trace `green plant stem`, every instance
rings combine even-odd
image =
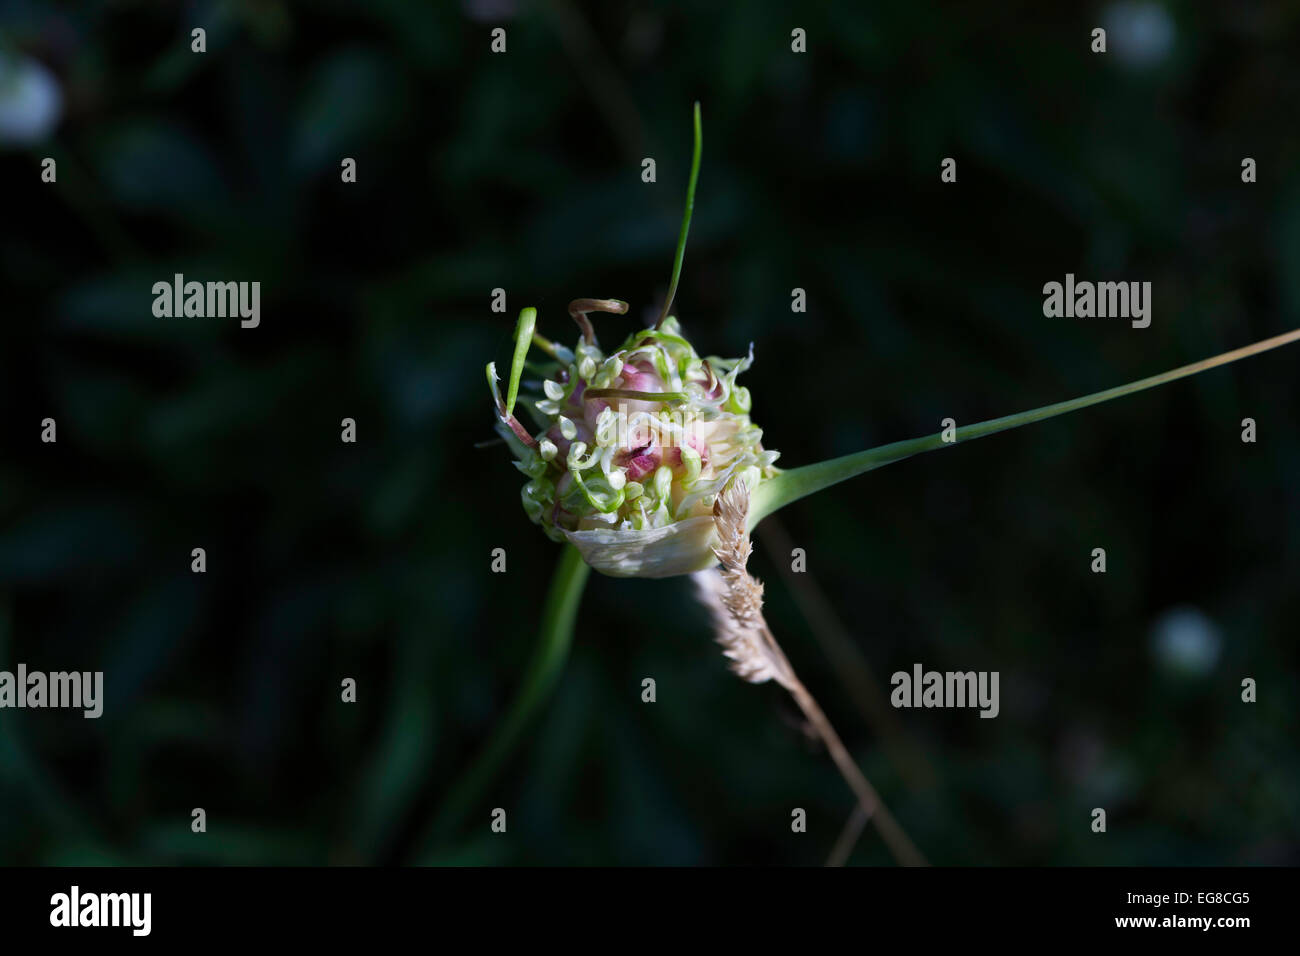
[[[693,211],[702,151],[702,130],[700,105],[697,100],[694,105],[694,138],[693,155],[683,219],[676,250],[669,288],[663,309],[654,328],[660,328],[668,316],[676,294]]]
[[[759,484],[752,497],[748,524],[752,530],[762,519],[794,501],[861,474],[915,455],[1068,413],[1151,388],[1299,340],[1300,328],[1296,330],[1160,374],[1070,400],[995,419],[955,428],[956,442],[944,442],[942,432],[918,438],[896,442],[829,460],[785,471]]]
[[[547,699],[557,683],[572,646],[575,619],[590,569],[576,548],[566,544],[560,558],[546,598],[537,642],[521,688],[505,718],[500,722],[489,742],[447,795],[433,826],[434,836],[441,836],[455,828],[479,799],[513,749],[522,733],[529,728],[540,705]]]

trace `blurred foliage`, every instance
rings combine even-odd
[[[501,448],[473,448],[492,432],[482,364],[506,359],[517,309],[536,304],[547,336],[573,338],[564,305],[575,296],[618,296],[649,317],[663,300],[689,159],[691,101],[704,103],[705,159],[677,311],[702,351],[736,355],[754,341],[754,416],[790,465],[1048,403],[1150,374],[1294,327],[1300,319],[1300,145],[1295,4],[966,4],[522,2],[16,2],[2,8],[0,47],[44,62],[61,82],[65,113],[48,142],[0,147],[0,248],[7,308],[0,348],[0,668],[106,670],[105,714],[0,710],[0,863],[821,863],[852,806],[848,790],[778,693],[728,676],[686,582],[591,581],[571,662],[555,697],[471,823],[446,839],[424,839],[443,795],[501,716],[522,675],[556,550],[522,515],[517,474]],[[1300,611],[1300,396],[1294,347],[1119,403],[890,467],[791,507],[780,519],[876,675],[925,667],[1001,671],[1002,712],[995,721],[964,711],[894,711],[925,782],[906,779],[822,652],[761,540],[752,567],[767,580],[772,627],[873,781],[930,860],[944,864],[1262,863],[1300,860],[1296,621]],[[1041,286],[1064,275],[1154,282],[1154,324],[1042,318]],[[174,275],[262,282],[262,324],[153,318],[151,287]],[[1179,640],[1152,642],[1157,620],[1190,604],[1218,643],[1207,667],[1178,667]],[[869,830],[852,862],[890,861]],[[1089,30],[1105,23],[1113,52],[1090,54]],[[633,322],[602,315],[597,331],[617,340]],[[493,806],[509,809],[509,836],[488,832]],[[958,185],[939,183],[941,157],[958,158]],[[1091,807],[1108,808],[1109,834],[1089,832]],[[39,183],[41,157],[58,158],[58,184]],[[1260,703],[1239,702],[1241,677],[1259,680]],[[489,30],[507,27],[508,54],[489,53]],[[208,810],[207,836],[189,833],[191,807]],[[1258,159],[1259,183],[1240,183],[1241,157]],[[341,157],[357,158],[358,183],[339,183]],[[487,572],[494,547],[508,549],[508,574]],[[809,833],[790,833],[791,808],[808,809]],[[791,288],[808,290],[808,314],[790,314]],[[338,441],[343,416],[358,420],[358,444]],[[43,417],[58,419],[58,444],[39,443]],[[1087,571],[1095,546],[1107,547],[1108,574]],[[208,53],[188,51],[193,26],[208,29]],[[340,704],[342,678],[359,680],[359,702]],[[641,157],[657,158],[658,183],[640,182]],[[1258,444],[1239,441],[1244,416],[1258,421]],[[793,27],[807,30],[809,53],[790,53]],[[508,315],[488,309],[496,286],[508,290]],[[196,546],[207,548],[207,575],[188,571]],[[643,677],[657,679],[658,703],[640,702]]]

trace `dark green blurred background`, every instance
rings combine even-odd
[[[686,581],[591,580],[561,685],[495,784],[455,832],[427,838],[441,801],[505,711],[523,675],[557,548],[526,520],[506,450],[472,446],[493,433],[484,362],[506,363],[517,310],[535,304],[548,337],[576,338],[564,306],[579,295],[629,299],[633,318],[597,317],[611,344],[663,302],[689,162],[691,101],[702,101],[706,152],[676,312],[702,352],[736,356],[754,342],[754,417],[788,466],[1058,401],[1194,361],[1300,325],[1300,150],[1297,4],[1000,4],[421,2],[18,2],[3,7],[3,55],[45,64],[62,90],[63,114],[47,140],[0,143],[3,451],[0,461],[0,668],[105,670],[105,714],[0,710],[0,863],[821,864],[852,806],[849,791],[780,692],[729,676]],[[896,465],[792,506],[778,517],[790,542],[755,540],[772,627],[865,770],[928,858],[942,864],[1300,863],[1297,618],[1300,613],[1300,353],[1295,346],[1156,391]],[[1001,672],[1001,716],[983,721],[972,711],[872,711],[858,666],[869,665],[877,692],[911,665]],[[262,323],[153,318],[151,285],[174,274],[262,282]],[[1043,318],[1041,287],[1064,276],[1153,282],[1153,323]],[[821,593],[842,623],[853,653],[823,648],[835,625],[804,611]],[[780,571],[791,546],[807,550],[809,572],[795,591]],[[851,861],[891,861],[869,829]],[[1109,27],[1109,54],[1088,52],[1092,27]],[[58,158],[58,184],[38,181],[43,156]],[[942,157],[958,159],[958,184],[939,183]],[[358,420],[358,444],[339,442],[340,418]],[[358,183],[338,181],[342,156],[357,158]],[[359,703],[339,702],[342,678],[359,680]],[[1088,572],[1093,547],[1107,548],[1108,574]],[[189,52],[192,27],[208,29],[208,53]],[[495,806],[509,810],[507,835],[488,831]],[[43,417],[58,419],[58,444],[38,440]],[[495,547],[508,549],[508,574],[488,573]],[[208,834],[190,833],[192,807],[207,809]],[[1242,157],[1258,160],[1259,183],[1240,182]],[[507,28],[508,53],[489,53],[494,26]],[[1259,680],[1259,703],[1240,703],[1245,676]],[[490,312],[492,288],[507,289],[509,314]],[[808,313],[790,313],[791,288],[807,289]],[[190,574],[190,549],[203,546],[208,574]],[[641,157],[657,159],[658,183],[641,183]],[[1094,806],[1108,809],[1108,833],[1090,832]],[[807,30],[808,54],[790,52],[792,28]],[[793,807],[808,810],[808,833],[791,833]],[[641,703],[642,678],[657,679],[658,703]],[[1239,440],[1245,416],[1258,421],[1258,443]]]

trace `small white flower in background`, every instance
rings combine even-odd
[[[1219,659],[1222,642],[1218,629],[1210,619],[1198,609],[1187,605],[1168,610],[1157,619],[1151,631],[1152,650],[1159,664],[1170,671],[1187,676],[1200,677],[1207,675],[1213,670]]]
[[[1103,19],[1111,49],[1116,57],[1126,66],[1139,69],[1157,66],[1167,59],[1174,45],[1176,31],[1174,23],[1167,10],[1159,3],[1124,0],[1107,6]]]
[[[18,57],[0,52],[0,144],[13,144],[26,145],[44,140],[54,129],[62,115],[63,99],[62,91],[54,74],[38,61],[27,57]]]
[[[497,23],[514,19],[518,12],[518,0],[462,0],[461,5],[466,16],[475,21],[485,23]]]

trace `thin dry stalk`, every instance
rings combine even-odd
[[[855,804],[826,862],[827,867],[843,867],[848,860],[867,822],[867,817],[860,804]]]
[[[796,675],[762,615],[763,585],[747,573],[747,564],[752,548],[746,525],[749,501],[748,489],[737,481],[718,496],[714,506],[714,521],[720,543],[714,550],[723,568],[695,574],[699,596],[712,615],[719,642],[735,674],[754,684],[773,679],[791,694],[822,741],[856,797],[864,819],[872,821],[898,862],[904,865],[925,865],[926,861],[884,805],[875,790],[857,766],[817,702]]]
[[[800,573],[792,570],[789,562],[779,560],[776,565],[812,635],[817,641],[866,722],[879,739],[884,751],[905,783],[913,790],[926,790],[935,786],[935,773],[916,741],[911,739],[888,702],[888,694],[863,653],[856,644],[811,571]],[[766,517],[757,530],[757,535],[773,554],[789,555],[793,543],[777,515]]]

